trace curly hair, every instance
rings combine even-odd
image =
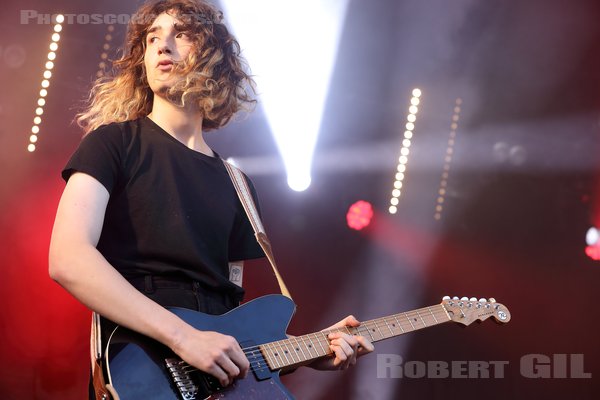
[[[217,129],[227,124],[236,112],[254,105],[256,101],[251,95],[254,91],[254,82],[246,70],[246,61],[241,57],[239,44],[222,22],[222,13],[203,0],[160,0],[147,3],[141,6],[129,22],[123,56],[113,62],[112,76],[100,78],[93,84],[85,110],[77,115],[77,123],[87,133],[103,125],[113,122],[121,122],[147,116],[151,111],[154,94],[149,86],[144,65],[144,57],[146,46],[145,38],[151,25],[159,15],[166,12],[182,21],[186,31],[192,33],[193,49],[185,60],[174,67],[172,73],[182,77],[165,93],[171,101],[181,107],[192,105],[203,113],[203,130],[207,131]]]

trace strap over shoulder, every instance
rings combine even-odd
[[[270,242],[267,236],[259,215],[247,181],[240,169],[225,160],[222,160],[229,174],[241,202],[245,210],[253,229],[258,242],[266,255],[271,265],[278,282],[282,294],[288,298],[292,299],[291,295],[284,282],[277,268],[272,251]]]

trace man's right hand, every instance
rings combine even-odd
[[[211,331],[202,331],[192,328],[173,348],[176,354],[189,364],[217,378],[223,387],[230,385],[235,378],[244,378],[248,372],[249,366],[249,362],[243,351],[234,337],[225,335]]]

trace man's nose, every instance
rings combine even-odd
[[[171,54],[171,52],[172,52],[169,44],[167,40],[161,42],[159,46],[159,54]]]

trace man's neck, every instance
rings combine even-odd
[[[214,154],[203,138],[202,126],[203,118],[201,113],[197,111],[195,112],[185,108],[178,107],[161,97],[155,95],[152,110],[148,117],[169,134],[191,149],[205,154],[210,156],[214,156]]]

